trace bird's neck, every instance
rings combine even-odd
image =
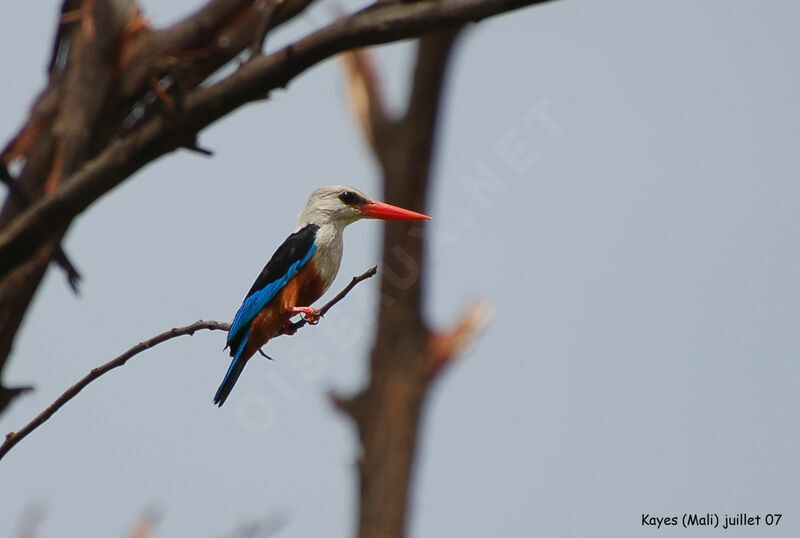
[[[347,224],[331,218],[329,213],[315,209],[311,212],[307,207],[299,216],[296,230],[298,231],[308,225],[313,224],[321,228],[330,227],[337,228],[339,234]]]
[[[343,249],[343,229],[334,225],[333,223],[329,222],[318,226],[314,241],[316,249],[314,256],[312,258],[322,280],[324,289],[328,288],[335,278],[338,272],[342,257]]]
[[[320,223],[322,224],[315,223],[318,227],[316,234],[315,243],[318,248],[325,248],[333,246],[337,244],[341,245],[343,234],[343,226],[338,226],[331,222]]]

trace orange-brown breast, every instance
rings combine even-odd
[[[314,265],[312,260],[303,267],[284,287],[263,310],[256,315],[252,321],[250,333],[243,356],[248,358],[271,339],[280,334],[282,330],[292,316],[290,309],[296,306],[309,306],[318,299],[324,293],[324,285],[320,276]]]
[[[287,285],[282,291],[282,304],[284,309],[287,310],[295,306],[311,306],[315,301],[319,299],[324,292],[325,288],[323,281],[316,267],[312,258],[297,274]]]

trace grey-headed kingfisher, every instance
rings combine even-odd
[[[227,345],[233,358],[229,368],[214,398],[214,403],[220,406],[225,402],[250,357],[271,339],[285,332],[293,315],[301,314],[312,324],[319,320],[319,310],[311,306],[331,285],[339,269],[343,250],[343,230],[347,225],[364,218],[391,220],[430,220],[426,215],[373,200],[357,189],[338,185],[318,188],[311,193],[306,206],[300,214],[296,230],[279,247],[256,279],[235,316],[227,337]]]

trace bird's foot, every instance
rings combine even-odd
[[[306,306],[304,307],[292,307],[289,311],[293,314],[302,314],[308,323],[312,325],[316,325],[319,321],[321,319],[322,315],[318,309],[314,307]]]

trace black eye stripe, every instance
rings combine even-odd
[[[363,201],[359,195],[354,192],[350,191],[343,191],[338,197],[342,202],[348,205],[353,205]]]

